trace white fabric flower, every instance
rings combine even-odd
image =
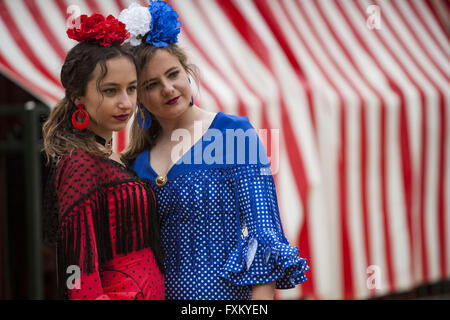
[[[118,17],[118,20],[124,23],[128,32],[130,33],[130,37],[124,43],[129,43],[133,46],[137,46],[142,43],[142,38],[150,31],[151,15],[147,7],[144,7],[136,3],[132,3],[127,9],[122,10]]]

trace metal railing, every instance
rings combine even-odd
[[[9,270],[8,261],[10,250],[14,250],[14,244],[9,242],[8,233],[16,230],[8,230],[7,218],[13,213],[8,211],[8,188],[6,178],[6,157],[12,153],[19,153],[23,155],[24,162],[23,175],[25,188],[24,193],[25,215],[24,228],[26,232],[26,255],[28,263],[25,268],[27,273],[27,299],[44,299],[42,248],[42,217],[41,195],[42,191],[41,180],[41,163],[40,152],[42,148],[42,141],[40,137],[40,116],[48,114],[49,110],[46,106],[32,102],[28,102],[23,106],[10,106],[0,105],[0,117],[16,117],[22,123],[23,131],[20,138],[10,136],[6,139],[0,140],[0,169],[2,173],[0,177],[2,213],[2,229],[3,258],[4,264],[2,268],[3,274],[3,284],[8,284],[11,270]],[[15,298],[8,296],[8,290],[4,290],[4,299]]]

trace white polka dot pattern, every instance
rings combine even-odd
[[[178,176],[161,188],[151,181],[157,195],[161,220],[161,235],[166,254],[165,265],[166,299],[199,299],[204,300],[251,299],[251,285],[275,282],[278,289],[290,288],[307,280],[304,273],[309,269],[305,259],[300,258],[298,248],[290,246],[282,231],[273,176],[267,173],[268,168],[260,165],[241,165],[195,170]],[[253,247],[249,253],[249,242]],[[261,169],[265,170],[263,175]]]

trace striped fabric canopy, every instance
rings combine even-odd
[[[291,243],[299,245],[301,256],[308,258],[311,267],[307,282],[290,290],[278,292],[278,298],[352,299],[368,298],[411,289],[421,284],[450,278],[450,83],[450,40],[450,4],[444,0],[206,0],[171,0],[172,4],[179,14],[183,24],[180,43],[200,71],[200,88],[195,97],[197,104],[205,109],[249,116],[256,129],[268,129],[266,143],[276,181],[280,208],[286,234]],[[0,0],[0,72],[51,106],[64,95],[59,79],[59,72],[66,53],[75,43],[66,36],[66,20],[70,15],[97,12],[116,15],[133,1],[126,0]],[[127,143],[127,133],[119,133],[115,140],[115,149],[121,151]]]

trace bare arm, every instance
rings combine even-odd
[[[275,287],[276,284],[277,283],[273,282],[271,283],[255,285],[252,286],[252,300],[272,300],[274,299]]]

